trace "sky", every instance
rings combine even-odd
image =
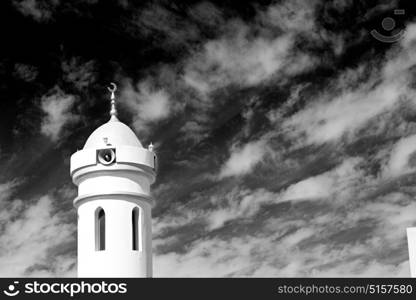
[[[145,146],[153,142],[159,163],[158,176],[152,190],[157,203],[153,209],[153,268],[155,277],[410,277],[406,233],[406,228],[416,226],[416,17],[409,1],[298,0],[266,1],[196,1],[11,0],[0,3],[1,48],[0,53],[0,277],[28,276],[63,277],[76,276],[76,213],[72,203],[77,193],[69,175],[69,156],[83,146],[95,128],[108,121],[110,103],[107,85],[116,81],[119,119],[131,127]],[[391,39],[375,38],[374,32]]]

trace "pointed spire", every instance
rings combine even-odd
[[[110,96],[111,101],[111,105],[110,116],[111,116],[110,121],[118,121],[117,116],[117,112],[115,100],[115,92],[117,89],[117,85],[114,83],[112,82],[110,83],[111,87],[107,87],[107,88],[111,93],[111,98]]]

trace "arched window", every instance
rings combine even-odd
[[[132,249],[136,251],[138,250],[142,250],[140,248],[140,227],[141,229],[140,222],[140,211],[138,207],[135,207],[132,211]]]
[[[101,207],[97,209],[95,216],[95,249],[96,251],[100,251],[105,250],[105,213],[104,211]]]

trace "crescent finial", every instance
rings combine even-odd
[[[111,118],[110,120],[116,121],[117,119],[117,112],[115,102],[115,93],[117,89],[117,85],[113,82],[111,82],[109,87],[106,88],[111,92],[111,98],[110,96],[111,102],[111,107],[110,114]]]
[[[107,89],[111,92],[111,96],[113,100],[114,99],[114,95],[117,89],[117,85],[113,82],[110,83],[111,87],[107,87]]]

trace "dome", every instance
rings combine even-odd
[[[121,122],[117,121],[111,120],[96,129],[89,137],[84,145],[84,149],[93,148],[100,148],[107,145],[104,138],[107,138],[108,144],[111,144],[113,146],[124,146],[143,147],[139,140],[135,134],[128,126]]]

